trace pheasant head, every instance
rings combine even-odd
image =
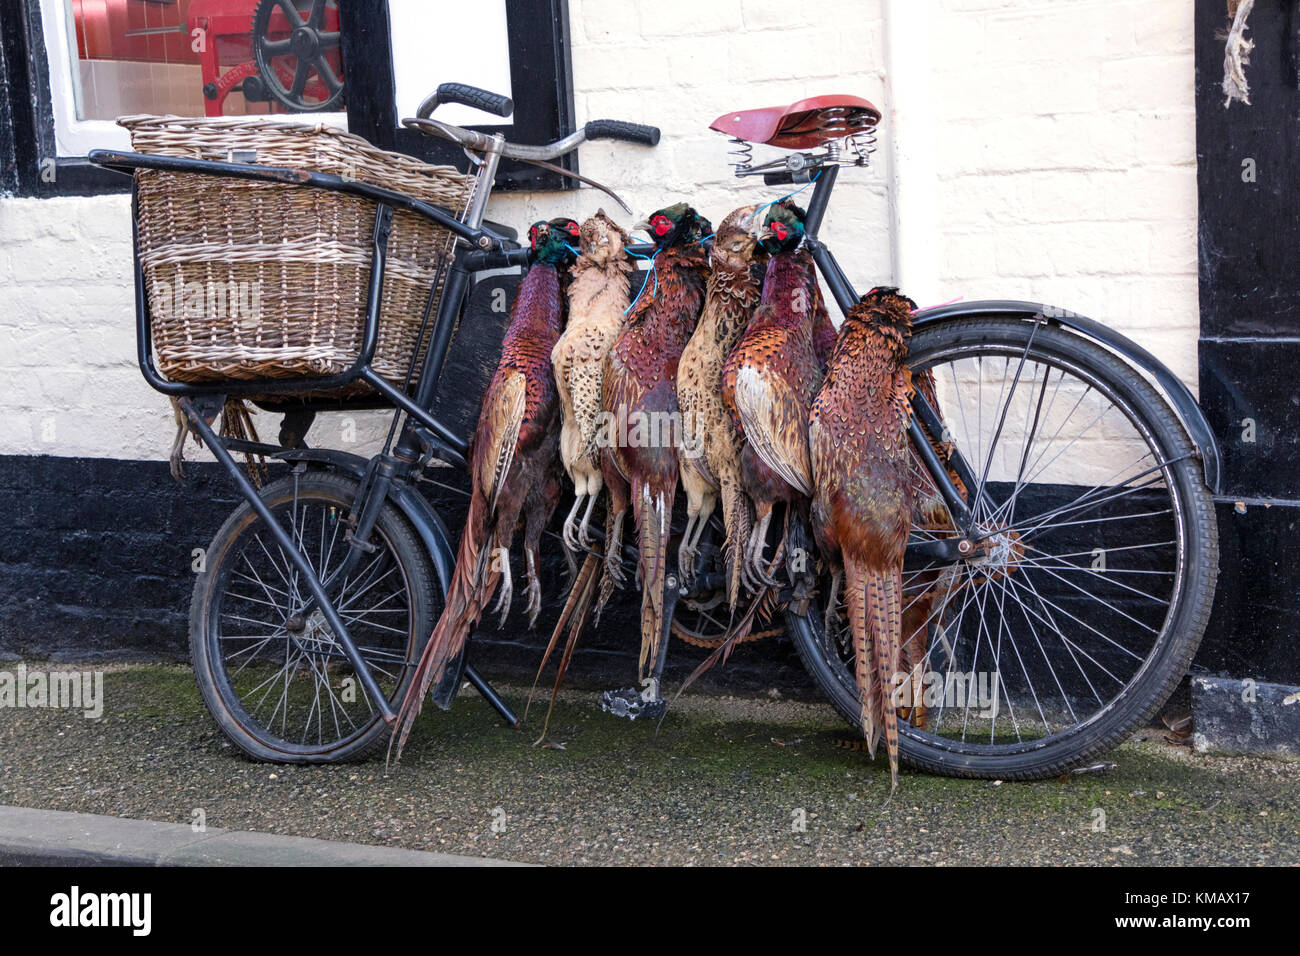
[[[758,249],[758,238],[749,227],[757,208],[753,204],[735,210],[722,221],[713,240],[710,259],[713,269],[733,273],[740,273],[749,270]]]
[[[571,243],[577,239],[578,226],[573,220],[561,217],[550,221],[540,221],[533,224],[528,231],[529,244],[535,261],[551,264],[558,267],[572,260],[575,256],[575,250]]]
[[[584,221],[580,229],[580,253],[598,267],[603,267],[621,258],[628,234],[600,209],[596,214]]]
[[[805,235],[805,211],[787,198],[771,205],[764,219],[758,234],[758,240],[767,253],[774,255],[795,250]]]
[[[911,332],[912,314],[916,309],[916,303],[893,287],[877,287],[864,295],[857,306],[850,310],[841,328],[842,333],[852,327],[873,333],[883,339],[886,346],[895,351],[905,350]]]
[[[709,221],[698,213],[689,205],[684,202],[656,211],[645,221],[635,226],[633,230],[642,230],[648,232],[657,248],[661,250],[671,247],[680,247],[700,242],[712,233],[712,227]]]

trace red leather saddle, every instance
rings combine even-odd
[[[801,100],[790,105],[741,111],[725,114],[710,124],[710,128],[749,142],[765,144],[788,149],[807,149],[879,122],[882,114],[873,104],[862,98],[846,95],[825,95]]]

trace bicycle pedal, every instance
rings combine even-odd
[[[615,716],[632,720],[645,719],[658,720],[666,711],[668,703],[657,695],[648,699],[634,687],[603,692],[601,699],[602,710]]]

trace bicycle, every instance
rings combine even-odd
[[[913,531],[905,569],[910,624],[925,651],[906,686],[916,692],[902,727],[902,757],[914,766],[949,775],[1027,779],[1055,775],[1114,745],[1161,707],[1191,662],[1208,619],[1217,571],[1217,537],[1211,493],[1218,488],[1219,456],[1215,438],[1189,390],[1150,353],[1097,321],[1036,303],[997,300],[949,304],[916,312],[910,353],[914,374],[933,383],[916,391],[909,433],[925,486],[942,505],[945,522]],[[600,120],[546,146],[523,146],[431,118],[440,103],[457,102],[509,116],[509,99],[460,84],[443,84],[405,124],[463,147],[477,165],[477,186],[465,215],[328,174],[98,150],[90,160],[118,171],[166,169],[277,182],[363,197],[375,203],[374,257],[362,349],[351,369],[324,379],[196,385],[166,380],[151,361],[148,304],[138,257],[135,269],[139,365],[153,388],[178,398],[191,425],[245,498],[217,533],[195,585],[190,645],[204,701],[225,734],[249,757],[285,762],[318,763],[365,758],[387,742],[393,715],[442,605],[456,544],[417,484],[432,459],[465,470],[466,439],[428,410],[475,273],[526,265],[529,253],[483,217],[501,157],[547,163],[598,136],[655,145],[657,128]],[[732,137],[735,174],[809,189],[805,244],[841,312],[859,297],[819,233],[840,169],[867,166],[880,113],[859,97],[825,95],[777,108],[729,113],[711,125]],[[193,404],[203,395],[289,394],[365,381],[394,412],[384,449],[368,460],[342,451],[285,447],[218,437]],[[417,385],[409,394],[373,371],[387,225],[395,208],[432,218],[459,239],[429,334]],[[805,666],[840,714],[856,727],[859,707],[844,624],[823,573],[812,599],[782,592],[786,628]],[[665,601],[697,615],[677,628],[715,641],[709,614],[722,587],[717,544],[705,537],[690,588],[669,573]],[[514,713],[463,656],[431,694],[444,709],[466,679],[513,725]],[[291,465],[290,473],[257,491],[231,456],[238,451],[262,453]],[[783,158],[754,165],[754,142],[787,150]]]

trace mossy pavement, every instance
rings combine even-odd
[[[835,745],[850,734],[827,705],[768,696],[745,697],[690,693],[675,704],[657,735],[652,725],[622,721],[599,712],[597,691],[575,687],[561,694],[546,747],[534,747],[546,701],[534,706],[527,729],[509,730],[472,690],[465,691],[449,714],[430,709],[420,718],[401,763],[386,769],[382,758],[362,764],[311,768],[252,763],[225,741],[204,709],[189,668],[159,663],[106,666],[104,717],[93,722],[72,711],[0,709],[0,803],[188,823],[200,809],[210,826],[544,863],[1011,864],[1300,864],[1300,760],[1197,754],[1146,731],[1112,753],[1113,769],[1034,783],[956,780],[905,772],[891,799],[887,763]],[[526,688],[506,685],[502,692],[521,708]]]

